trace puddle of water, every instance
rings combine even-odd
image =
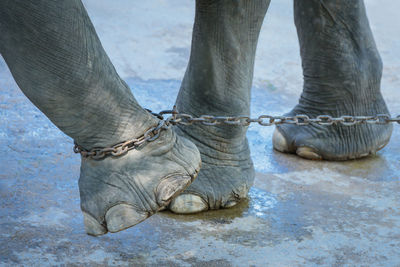
[[[201,221],[206,221],[218,223],[229,223],[236,218],[249,217],[255,217],[265,219],[269,218],[269,211],[275,207],[278,202],[274,195],[270,193],[258,188],[252,187],[249,192],[248,198],[241,201],[237,206],[227,209],[213,210],[196,214],[180,215],[165,211],[160,214],[162,214],[173,219],[186,222]]]

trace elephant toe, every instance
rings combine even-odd
[[[111,207],[107,212],[105,216],[107,227],[109,232],[113,233],[121,231],[133,226],[145,220],[150,215],[146,212],[136,210],[132,205],[126,204],[118,204],[118,205]]]
[[[107,233],[107,228],[102,225],[92,216],[86,212],[83,212],[84,222],[84,226],[85,230],[88,235],[97,236],[99,236]]]

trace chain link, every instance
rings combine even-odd
[[[315,118],[310,118],[309,116],[302,114],[294,116],[281,116],[261,115],[255,119],[248,116],[220,116],[202,115],[199,117],[193,117],[192,115],[178,112],[175,106],[172,110],[165,110],[155,114],[152,110],[145,109],[160,120],[158,125],[153,127],[148,130],[140,137],[116,144],[110,147],[102,148],[95,148],[87,150],[75,143],[74,150],[75,153],[80,153],[83,157],[98,160],[102,159],[108,156],[118,157],[124,155],[129,151],[137,148],[147,142],[151,142],[155,140],[159,137],[162,130],[166,130],[172,125],[187,125],[200,124],[208,126],[222,125],[241,126],[248,126],[253,123],[257,123],[262,126],[268,126],[286,124],[291,124],[300,126],[304,126],[312,124],[316,124],[324,126],[340,125],[347,126],[352,126],[362,124],[375,124],[382,125],[396,122],[400,125],[400,114],[396,117],[391,117],[387,114],[380,114],[373,116],[353,116],[345,115],[337,118],[327,115],[320,115]],[[171,115],[170,117],[164,118],[165,115]]]
[[[87,150],[79,145],[75,143],[74,148],[74,153],[80,153],[82,157],[86,158],[90,158],[96,160],[100,160],[108,156],[118,157],[124,155],[129,151],[137,148],[147,142],[151,142],[157,139],[160,135],[161,131],[169,128],[171,124],[164,120],[160,120],[157,126],[155,126],[146,131],[142,136],[119,143],[110,147],[102,148],[94,148],[90,150]]]

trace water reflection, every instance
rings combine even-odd
[[[243,200],[236,206],[232,208],[227,209],[213,210],[196,214],[181,215],[170,213],[172,212],[166,211],[162,212],[161,214],[170,218],[186,222],[197,221],[201,220],[205,221],[209,221],[219,223],[230,223],[234,219],[240,217],[244,217],[251,216],[259,218],[267,219],[270,210],[276,206],[277,202],[276,198],[270,193],[260,189],[254,187],[249,190],[248,199]]]

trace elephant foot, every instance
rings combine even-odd
[[[308,126],[286,125],[277,126],[273,135],[273,145],[276,150],[287,153],[294,153],[303,158],[315,160],[346,160],[362,158],[374,154],[385,146],[389,142],[392,131],[392,125],[364,124],[349,126],[338,125],[326,126],[313,124]],[[376,97],[366,99],[362,104],[356,103],[347,105],[351,109],[339,108],[333,112],[331,108],[324,109],[321,104],[317,109],[315,106],[309,107],[300,104],[287,114],[289,116],[304,114],[314,119],[318,115],[330,115],[333,117],[338,117],[342,115],[356,115],[360,116],[367,115],[388,114],[388,111],[380,93]],[[358,111],[351,108],[362,107]],[[336,105],[340,108],[340,103]]]
[[[244,0],[234,1],[225,0],[223,1],[196,1],[196,10],[190,59],[176,102],[178,111],[195,116],[206,115],[227,116],[250,115],[250,101],[255,55],[260,29],[270,1],[260,0],[248,1]],[[199,124],[188,126],[182,126],[176,127],[177,133],[187,138],[197,146],[200,152],[202,161],[202,168],[197,179],[180,195],[171,202],[169,209],[176,213],[195,213],[211,209],[228,208],[237,204],[241,199],[245,198],[254,180],[254,170],[246,137],[247,127],[240,126],[220,125],[210,126]]]
[[[219,137],[212,134],[212,129],[207,130],[204,126],[192,125],[190,130],[176,127],[178,134],[187,138],[191,141],[196,144],[201,154],[202,164],[201,170],[196,180],[182,193],[170,202],[169,208],[173,213],[183,214],[196,213],[208,210],[233,207],[246,197],[254,179],[254,170],[246,137],[244,133],[232,139],[229,138],[229,128],[225,128],[225,137],[223,134]]]
[[[298,104],[288,115],[305,114],[312,118],[322,115],[329,115],[333,117],[339,117],[344,115],[359,116],[368,116],[389,113],[380,91],[382,72],[382,62],[370,28],[363,0],[346,1],[342,0],[336,1],[313,1],[305,3],[304,1],[294,1],[295,22],[299,38],[304,80],[303,91]],[[337,125],[327,126],[313,124],[308,126],[280,125],[276,130],[273,137],[273,144],[275,149],[282,152],[295,153],[301,157],[309,159],[344,160],[362,158],[374,153],[384,147],[389,141],[393,125],[365,124],[350,126]]]
[[[81,202],[81,207],[84,217],[85,230],[90,235],[98,236],[110,232],[117,232],[138,224],[156,212],[166,207],[174,197],[185,189],[196,177],[200,168],[200,155],[195,145],[186,139],[178,136],[170,129],[161,132],[159,138],[127,153],[123,156],[118,158],[108,157],[102,160],[97,160],[82,158],[81,173],[79,183]]]

